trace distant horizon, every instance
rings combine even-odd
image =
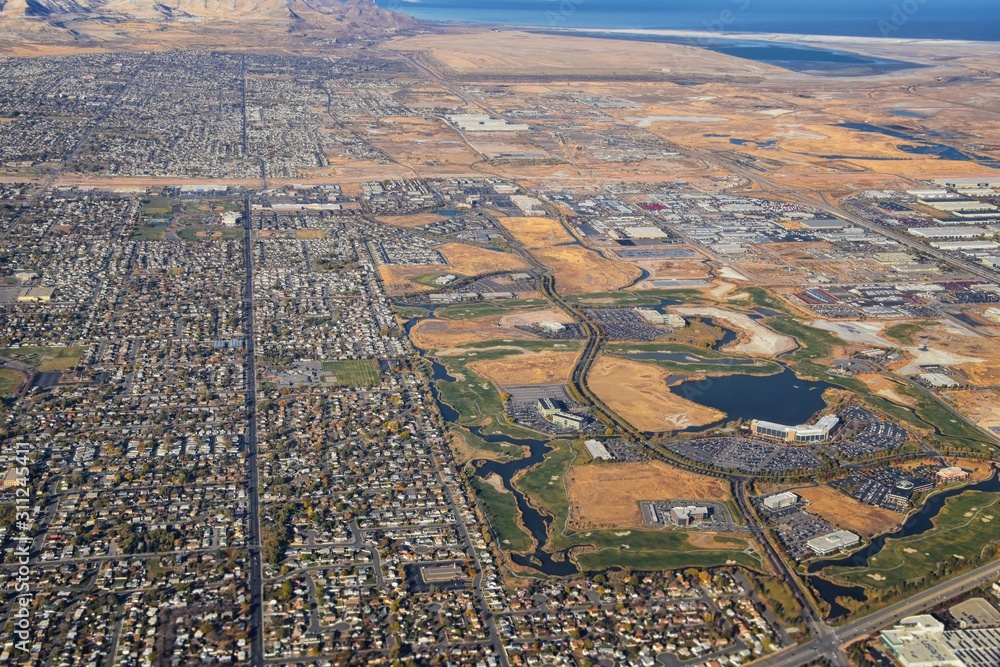
[[[1000,7],[977,0],[955,0],[945,3],[938,0],[824,0],[808,5],[788,0],[616,0],[415,0],[373,0],[381,7],[407,13],[419,19],[438,22],[480,23],[522,27],[700,31],[719,37],[743,34],[782,34],[809,36],[982,41],[1000,41]]]

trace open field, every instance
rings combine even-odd
[[[1000,390],[994,389],[981,389],[977,390],[966,390],[944,391],[940,392],[941,396],[950,404],[973,421],[982,428],[989,429],[1000,427]]]
[[[25,380],[25,377],[19,372],[7,369],[0,369],[0,396],[9,396],[15,394]]]
[[[522,257],[512,253],[499,252],[478,247],[459,243],[448,243],[437,248],[455,271],[466,276],[473,276],[492,272],[525,269],[530,267]]]
[[[814,487],[798,488],[795,492],[810,503],[808,511],[825,519],[839,528],[852,531],[864,537],[868,537],[885,532],[898,526],[904,518],[902,514],[862,503],[837,490],[825,485],[821,485]]]
[[[321,239],[325,238],[325,232],[321,229],[297,229],[294,234],[296,239]]]
[[[378,267],[379,273],[385,285],[387,293],[391,295],[399,295],[409,293],[425,291],[431,291],[433,287],[416,282],[415,279],[436,274],[439,275],[447,272],[447,267],[438,265],[410,266],[383,266]]]
[[[372,360],[347,360],[343,361],[323,361],[323,370],[332,373],[336,384],[349,387],[374,387],[380,384],[379,374]]]
[[[511,235],[528,249],[546,248],[562,244],[572,243],[576,240],[557,219],[546,217],[505,217],[497,220]]]
[[[472,319],[427,319],[420,322],[409,331],[415,345],[423,349],[443,349],[462,345],[466,343],[494,340],[537,340],[535,336],[515,328],[502,328],[498,326],[500,319],[497,315]]]
[[[732,352],[754,356],[761,356],[772,357],[795,348],[796,344],[792,338],[778,333],[760,324],[745,314],[731,311],[716,307],[679,307],[675,309],[680,315],[709,317],[726,323],[739,330],[743,333],[742,339],[729,346]]]
[[[391,216],[376,216],[376,220],[382,223],[405,228],[410,228],[422,226],[447,219],[448,217],[432,213],[419,213],[418,214]]]
[[[447,306],[436,311],[436,316],[441,319],[457,320],[490,317],[515,312],[521,309],[534,309],[548,305],[546,299],[534,298],[526,299],[512,299],[500,301],[476,302]]]
[[[823,572],[840,579],[880,589],[923,578],[941,564],[953,563],[973,555],[978,555],[987,544],[998,539],[996,524],[1000,519],[1000,494],[970,491],[950,499],[933,522],[934,528],[922,534],[888,541],[880,553],[870,559],[867,566],[858,568],[831,568]]]
[[[573,322],[573,319],[563,311],[555,308],[548,308],[531,311],[513,313],[502,317],[500,321],[501,325],[506,327],[527,326],[544,322],[555,322],[563,324],[569,324]]]
[[[573,369],[579,356],[579,344],[573,341],[567,344],[573,347],[573,351],[557,351],[520,354],[487,361],[474,361],[467,364],[468,368],[501,386],[520,385],[540,385],[563,384],[569,381]]]
[[[894,370],[902,375],[912,375],[922,372],[919,366],[933,364],[953,366],[967,374],[971,384],[983,387],[989,387],[1000,384],[1000,343],[958,326],[947,320],[930,320],[922,322],[914,322],[893,326],[886,330],[885,334],[907,344],[904,349],[909,358]]]
[[[646,463],[604,463],[573,466],[566,478],[570,504],[570,525],[576,529],[643,526],[643,522],[638,503],[645,500],[712,500],[725,501],[731,498],[730,487],[724,480],[683,471],[659,461]]]
[[[879,373],[856,374],[854,378],[861,382],[875,394],[900,405],[911,407],[915,407],[916,403],[911,397],[907,396],[900,391],[903,386],[899,382]]]
[[[621,262],[606,259],[596,252],[578,245],[534,249],[530,251],[537,260],[553,271],[558,292],[571,294],[619,289],[629,285],[641,275],[641,271],[635,266]]]
[[[47,372],[64,371],[75,366],[79,361],[84,352],[84,348],[77,346],[67,347],[25,347],[0,349],[0,356],[16,360],[31,366],[40,372]]]
[[[723,412],[690,401],[673,394],[665,384],[667,373],[656,365],[600,355],[591,370],[587,381],[591,389],[610,407],[640,430],[657,432],[682,429],[692,426],[699,426],[715,422],[725,417]]]

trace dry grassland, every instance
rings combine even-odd
[[[537,340],[534,336],[520,330],[498,327],[499,317],[495,317],[461,320],[428,319],[418,323],[410,332],[414,344],[423,349],[442,349],[461,346],[463,344],[488,340]]]
[[[532,250],[532,254],[555,274],[557,290],[563,294],[615,291],[631,284],[641,275],[641,271],[635,266],[606,259],[594,251],[575,245]]]
[[[457,272],[467,276],[473,276],[496,271],[516,270],[529,268],[528,263],[521,257],[515,254],[495,251],[459,243],[449,243],[436,248],[446,259],[451,267]]]
[[[493,360],[475,361],[465,364],[469,369],[491,380],[500,387],[518,385],[543,385],[564,384],[568,381],[580,353],[579,349],[573,351],[532,353],[515,355]]]
[[[542,322],[555,322],[564,324],[568,324],[573,322],[572,318],[564,312],[558,309],[553,308],[514,313],[503,316],[500,321],[501,325],[505,327],[525,326],[535,324]]]
[[[528,249],[545,248],[566,243],[571,243],[576,240],[557,219],[545,217],[509,217],[497,219],[500,224]]]
[[[445,216],[429,213],[422,213],[418,214],[393,216],[375,216],[378,222],[404,228],[410,228],[422,226],[447,219]]]
[[[432,291],[433,287],[413,282],[412,279],[427,275],[445,268],[441,266],[431,266],[379,266],[378,269],[389,295],[398,295],[411,292]]]
[[[617,463],[574,466],[565,478],[570,502],[570,522],[572,527],[579,529],[606,527],[637,527],[643,524],[638,502],[646,500],[708,500],[725,501],[730,498],[730,487],[724,480],[683,471],[659,461],[638,463]]]
[[[849,530],[863,536],[868,537],[890,530],[901,523],[904,515],[889,510],[864,504],[826,485],[798,489],[794,492],[810,502],[808,510],[840,528]]]
[[[1000,426],[1000,391],[993,389],[982,389],[980,390],[965,390],[940,392],[942,396],[957,410],[969,418],[982,428],[989,429]]]
[[[640,430],[658,432],[708,424],[719,420],[726,416],[723,412],[689,401],[671,392],[664,382],[668,373],[654,365],[602,355],[597,359],[588,376],[589,387],[610,407]]]
[[[295,238],[300,239],[321,239],[325,238],[325,231],[318,229],[297,229],[295,232]]]
[[[900,384],[880,374],[875,373],[871,374],[859,374],[854,377],[863,383],[877,395],[887,399],[899,405],[903,405],[909,407],[916,407],[916,402],[912,399],[899,393]]]

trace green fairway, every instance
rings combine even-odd
[[[353,388],[364,387],[374,387],[380,384],[379,374],[372,360],[347,360],[345,361],[329,361],[323,362],[323,370],[329,372],[334,376],[336,384]]]
[[[49,372],[64,371],[77,365],[84,352],[84,348],[79,346],[70,346],[66,347],[30,347],[8,348],[0,350],[0,356],[14,359],[31,366],[40,372]]]
[[[688,538],[698,534],[681,531],[625,531],[604,531],[587,531],[579,536],[579,544],[590,544],[598,549],[577,555],[576,560],[584,570],[598,570],[610,567],[627,567],[637,569],[676,569],[688,567],[710,567],[731,564],[740,564],[754,568],[761,568],[760,558],[745,552],[742,548],[703,548],[692,545]],[[747,543],[743,539],[724,536],[715,536],[714,541],[722,546],[746,547]]]
[[[0,369],[0,396],[11,396],[17,392],[25,378],[18,372],[6,369]]]
[[[489,518],[493,528],[497,535],[503,549],[515,551],[529,551],[533,545],[533,540],[518,523],[519,513],[513,494],[501,492],[477,477],[472,477],[471,480],[477,496]]]
[[[832,577],[878,589],[884,589],[911,581],[918,581],[941,566],[950,567],[952,572],[962,560],[978,556],[989,543],[1000,539],[997,529],[1000,518],[1000,494],[975,491],[970,491],[950,499],[933,522],[935,527],[923,534],[887,541],[883,549],[869,560],[866,566],[855,568],[829,568],[823,572]]]
[[[551,442],[553,449],[548,452],[542,462],[514,480],[514,486],[532,500],[533,505],[541,508],[554,517],[552,528],[551,545],[555,548],[563,548],[562,535],[568,518],[569,500],[564,480],[577,455],[571,443],[565,439]]]

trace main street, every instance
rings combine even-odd
[[[249,573],[250,603],[249,633],[251,641],[251,666],[262,667],[264,657],[263,638],[262,575],[259,509],[259,487],[257,453],[257,417],[253,288],[253,261],[251,195],[246,195],[244,202],[244,251],[245,273],[244,298],[246,363],[246,402],[247,420],[246,443],[248,513],[247,543],[250,561]]]

